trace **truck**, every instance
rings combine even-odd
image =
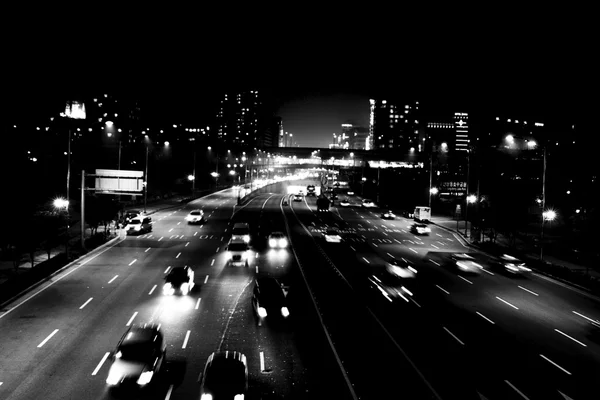
[[[430,207],[422,206],[418,206],[415,208],[414,215],[414,219],[415,221],[424,222],[429,222],[431,217],[431,209]]]
[[[317,211],[320,212],[325,212],[329,211],[330,200],[328,199],[324,195],[320,195],[317,199]]]

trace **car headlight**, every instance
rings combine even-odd
[[[202,394],[202,395],[200,400],[212,400],[213,398],[211,394],[206,393]]]
[[[276,241],[275,239],[270,239],[269,242],[269,246],[271,247],[275,247],[277,242]]]
[[[231,259],[232,255],[232,253],[228,251],[228,252],[225,253],[225,257],[227,261],[228,260]]]
[[[258,313],[259,317],[263,318],[267,316],[267,312],[265,308],[261,307],[258,308]]]
[[[247,244],[250,240],[250,236],[248,235],[244,235],[243,239]]]
[[[279,244],[280,247],[287,247],[288,243],[286,239],[280,239]]]
[[[116,385],[120,382],[122,377],[120,373],[114,371],[110,371],[108,376],[106,380],[106,383],[109,385]]]
[[[141,229],[141,225],[136,225],[134,228],[139,231]]]
[[[186,295],[188,293],[189,289],[189,285],[186,281],[185,283],[182,283],[180,288],[182,293],[182,294]]]
[[[281,313],[283,317],[288,317],[289,315],[289,311],[287,307],[282,307],[281,309]]]
[[[244,394],[238,394],[234,396],[234,400],[244,400]]]
[[[138,379],[137,382],[140,385],[144,385],[148,384],[151,380],[153,376],[153,371],[145,371],[147,372],[143,372]]]
[[[248,255],[247,256],[247,251],[245,252],[243,252],[241,256],[243,260],[247,259]]]

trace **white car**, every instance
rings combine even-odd
[[[347,195],[352,196],[355,194],[353,191],[349,191],[348,190]]]
[[[426,224],[420,223],[413,223],[410,228],[410,232],[416,234],[421,235],[425,235],[430,234],[431,230]]]
[[[248,261],[251,256],[251,252],[247,243],[243,240],[235,239],[237,240],[231,240],[227,246],[226,257],[228,265],[239,266],[243,266],[248,267],[249,263]]]
[[[526,266],[525,262],[507,254],[503,254],[499,259],[497,263],[496,262],[496,267],[503,268],[507,272],[514,274],[519,274],[528,273],[532,271],[531,269]]]
[[[269,235],[268,240],[269,247],[273,249],[278,249],[276,248],[282,249],[287,247],[288,245],[288,241],[284,234],[281,232],[274,232]]]
[[[342,207],[346,207],[350,206],[350,204],[347,199],[340,201],[340,206]]]
[[[392,220],[396,218],[395,213],[394,215],[392,211],[387,211],[381,214],[381,216],[382,219],[387,219]]]
[[[367,208],[372,208],[376,207],[375,203],[372,200],[368,199],[363,199],[362,203],[362,207]]]
[[[478,274],[484,268],[479,264],[477,263],[475,259],[471,256],[465,253],[456,253],[449,256],[453,262],[453,266],[460,271],[470,273],[474,273]]]
[[[329,243],[340,243],[342,240],[341,236],[340,236],[338,231],[334,230],[327,230],[324,234],[325,241]]]
[[[189,213],[186,217],[186,222],[187,220],[188,224],[199,223],[204,221],[204,215],[203,211],[198,209],[199,210],[194,210]]]

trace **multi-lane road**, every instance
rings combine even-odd
[[[461,274],[446,267],[449,253],[471,252],[457,236],[433,225],[430,236],[415,236],[409,232],[410,219],[382,220],[376,210],[353,206],[318,215],[314,198],[282,205],[283,193],[262,193],[242,207],[235,206],[237,192],[227,189],[184,206],[153,214],[153,232],[119,240],[72,265],[43,285],[0,310],[0,399],[99,399],[109,397],[105,381],[110,363],[105,358],[131,323],[160,322],[167,341],[167,371],[151,394],[154,399],[198,399],[198,378],[210,353],[217,350],[237,350],[247,355],[251,398],[262,399],[372,399],[588,399],[598,398],[597,381],[600,370],[600,345],[590,320],[600,319],[599,299],[535,274],[524,278],[509,277],[489,268],[487,255],[472,254],[483,268],[478,275]],[[257,325],[251,306],[253,278],[258,275],[274,276],[289,288],[290,318],[284,325]],[[393,301],[366,289],[366,275],[375,267],[393,258],[406,260],[417,273],[413,297],[408,301]],[[225,249],[234,222],[247,221],[252,228],[252,255],[249,267],[225,267]],[[164,275],[173,267],[186,265],[194,268],[196,286],[188,296],[163,296]],[[294,250],[267,250],[265,238],[272,230],[287,233]],[[188,226],[183,218],[195,208],[203,209],[207,220],[201,225]],[[325,243],[321,232],[332,227],[340,229],[343,243]]]

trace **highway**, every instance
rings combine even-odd
[[[140,394],[140,398],[173,399],[198,399],[198,378],[210,353],[217,350],[237,350],[247,355],[251,399],[490,399],[598,399],[596,379],[600,374],[600,340],[590,321],[600,319],[599,299],[542,276],[510,277],[489,268],[489,256],[471,251],[455,234],[433,225],[429,236],[415,236],[409,232],[410,219],[381,220],[378,209],[361,209],[358,197],[351,197],[351,207],[332,207],[330,212],[317,214],[314,197],[284,206],[281,186],[278,193],[262,193],[242,207],[236,206],[237,192],[231,189],[153,215],[153,232],[137,236],[130,236],[88,256],[38,288],[0,309],[0,399],[109,399],[106,381],[109,365],[105,359],[131,323],[160,322],[167,341],[167,371],[152,392]],[[288,287],[290,318],[283,324],[257,325],[251,306],[252,282],[256,275],[274,276]],[[366,275],[393,258],[406,260],[417,273],[413,296],[409,301],[391,300],[366,288]],[[225,267],[225,248],[234,222],[249,222],[252,233],[252,255],[249,267]],[[163,296],[161,288],[169,268],[187,265],[194,269],[196,286],[188,296]],[[478,274],[459,273],[446,267],[449,253],[469,252],[483,268]],[[290,238],[293,250],[267,250],[265,236],[274,231],[282,231]],[[188,225],[183,218],[195,208],[203,209],[207,220],[201,225]],[[343,243],[325,243],[321,232],[332,227],[340,229]]]

